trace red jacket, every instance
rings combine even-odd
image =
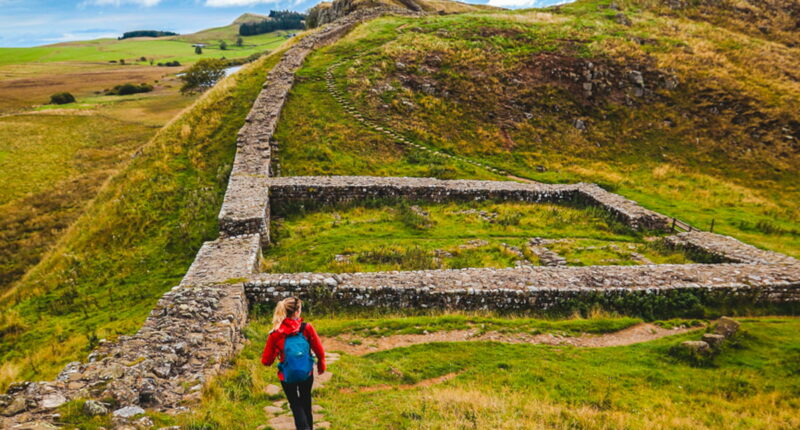
[[[271,366],[277,357],[281,363],[284,361],[284,342],[287,335],[295,334],[299,332],[302,319],[294,319],[286,318],[278,329],[270,333],[265,346],[261,359],[262,364],[266,366]],[[309,342],[310,347],[317,359],[317,363],[318,373],[322,374],[326,369],[324,350],[321,341],[311,323],[306,323],[305,329],[303,334]],[[278,374],[280,380],[284,381],[284,376],[279,369]]]

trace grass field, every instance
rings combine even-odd
[[[616,265],[643,264],[638,258],[644,257],[655,263],[686,263],[692,261],[681,253],[665,250],[652,238],[648,242],[641,234],[607,218],[602,211],[552,204],[498,203],[485,202],[453,203],[438,205],[408,202],[401,204],[387,202],[361,207],[344,207],[334,210],[306,213],[299,212],[274,222],[271,230],[274,243],[264,254],[262,268],[269,272],[345,272],[466,268],[471,267],[513,267],[517,264],[539,264],[539,260],[527,247],[529,239],[536,237],[552,240],[547,246],[566,257],[569,265]]]
[[[420,344],[359,356],[345,354],[329,368],[333,378],[316,395],[316,402],[324,408],[325,419],[336,429],[468,429],[498,428],[502,429],[577,428],[595,429],[626,428],[686,429],[787,429],[799,426],[798,408],[800,321],[796,318],[742,319],[742,332],[710,365],[698,367],[674,358],[668,350],[680,341],[699,338],[703,330],[629,346],[595,348],[474,342]],[[156,421],[165,424],[178,423],[189,428],[255,429],[268,423],[263,408],[284,397],[264,394],[266,385],[278,383],[274,368],[264,369],[258,360],[270,326],[266,318],[255,318],[246,333],[250,342],[231,368],[204,391],[203,403],[194,413],[174,418],[155,415]],[[486,330],[505,329],[507,333],[528,332],[533,327],[540,333],[557,333],[568,336],[584,332],[607,333],[635,324],[637,320],[608,318],[548,321],[503,317],[438,316],[391,319],[351,319],[344,315],[318,315],[309,317],[324,337],[352,332],[363,336],[385,336],[402,333],[414,333],[420,328],[450,330],[483,324]],[[78,413],[74,419],[90,428],[102,422],[88,423]],[[437,384],[434,378],[454,374],[453,378]]]
[[[794,114],[800,106],[800,90],[791,70],[800,68],[798,48],[777,44],[721,26],[678,16],[663,16],[635,2],[624,3],[624,12],[633,22],[631,27],[616,23],[606,1],[581,1],[550,11],[541,10],[437,16],[422,19],[382,18],[361,26],[343,40],[314,54],[299,73],[302,79],[294,89],[277,128],[284,175],[327,174],[360,174],[492,178],[491,174],[447,161],[429,159],[359,126],[327,93],[323,79],[326,68],[337,61],[345,62],[334,70],[337,84],[363,114],[421,144],[486,163],[524,177],[555,183],[590,181],[635,200],[649,208],[707,229],[714,219],[716,232],[731,235],[752,244],[796,256],[800,255],[800,189],[795,179],[800,173],[800,153],[796,144],[800,132]],[[586,71],[602,75],[614,84],[587,97],[578,78]],[[631,88],[629,70],[638,70],[646,77],[647,95],[637,98]],[[679,83],[672,89],[663,83],[674,78]]]

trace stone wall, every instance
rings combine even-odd
[[[601,207],[619,220],[634,228],[644,228],[664,231],[670,223],[667,217],[641,207],[637,203],[606,191],[596,185],[583,183],[563,185],[559,184],[524,183],[510,181],[442,180],[431,178],[349,176],[330,177],[286,177],[270,178],[267,182],[273,213],[281,213],[293,205],[302,204],[328,205],[359,200],[397,198],[438,202],[453,200],[488,200],[535,202],[576,202]]]
[[[271,140],[284,104],[294,81],[295,73],[303,63],[307,55],[315,49],[337,40],[361,22],[389,13],[414,14],[406,10],[384,7],[354,12],[339,20],[305,36],[287,50],[268,75],[263,89],[255,101],[243,127],[238,131],[237,150],[222,207],[218,216],[221,236],[228,237],[246,234],[261,234],[263,244],[269,243],[269,230],[267,215],[269,211],[267,180],[271,175]]]
[[[99,347],[90,354],[86,363],[76,362],[68,364],[55,381],[19,384],[11,387],[6,395],[0,397],[0,412],[11,417],[0,420],[0,428],[12,428],[14,424],[36,421],[57,422],[56,408],[70,399],[83,398],[103,399],[108,402],[109,412],[126,408],[155,408],[161,411],[179,411],[186,404],[199,399],[203,383],[218,373],[222,365],[238,353],[243,343],[242,332],[246,324],[248,307],[241,280],[256,272],[260,248],[258,234],[206,242],[180,285],[163,295],[145,321],[142,328],[133,336],[122,336],[114,342],[101,341]],[[125,424],[123,419],[116,424]]]
[[[430,308],[473,310],[553,310],[579,301],[613,304],[620,299],[632,297],[667,296],[687,292],[710,304],[739,297],[754,303],[800,303],[800,265],[754,265],[732,264],[704,265],[678,265],[563,267],[523,267],[503,269],[479,268],[455,270],[400,271],[390,272],[327,274],[320,273],[260,274],[250,277],[245,283],[245,292],[251,305],[258,303],[270,303],[290,295],[325,297],[342,306],[425,309]]]
[[[735,263],[766,264],[800,264],[797,259],[775,252],[759,249],[730,237],[708,232],[695,231],[681,233],[665,238],[666,243],[670,246],[703,256],[712,261]]]

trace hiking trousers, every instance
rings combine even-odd
[[[312,402],[311,391],[314,379],[313,374],[305,381],[297,383],[290,383],[280,382],[285,393],[294,417],[296,430],[313,430]]]

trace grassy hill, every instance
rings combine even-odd
[[[800,182],[800,125],[796,113],[800,107],[800,47],[764,32],[753,33],[741,18],[730,17],[711,22],[697,17],[709,4],[678,9],[636,1],[583,1],[545,10],[470,13],[422,18],[382,18],[362,26],[344,40],[309,57],[278,127],[277,136],[282,148],[282,167],[285,174],[363,174],[402,175],[428,167],[430,176],[469,177],[456,162],[438,160],[434,167],[419,159],[418,153],[381,134],[363,130],[329,94],[323,80],[328,69],[334,73],[334,83],[362,115],[425,146],[485,163],[520,176],[546,182],[591,181],[631,198],[646,206],[708,230],[713,220],[716,230],[756,245],[800,256]],[[748,3],[750,8],[769,14],[770,4]]]
[[[69,226],[40,262],[10,289],[3,290],[0,299],[0,389],[16,379],[51,378],[66,362],[82,358],[98,339],[136,331],[160,295],[179,282],[203,241],[217,236],[216,216],[225,188],[235,149],[236,134],[261,87],[267,72],[281,54],[277,52],[255,62],[220,83],[138,149],[134,157],[117,168],[119,172],[106,182],[92,185],[100,189],[75,222]],[[94,151],[91,147],[65,147],[59,154],[68,158],[78,152]],[[80,124],[59,123],[67,128],[60,132],[81,132]],[[40,171],[53,175],[70,173],[51,169],[39,163]],[[53,163],[61,169],[71,169],[70,164],[54,159]],[[33,227],[27,218],[17,221],[22,225]],[[107,121],[105,127],[117,127]]]
[[[0,179],[6,186],[0,194],[0,291],[4,291],[38,261],[82,211],[106,179],[117,172],[120,166],[164,125],[196,98],[178,94],[181,83],[176,76],[184,67],[200,59],[217,57],[240,58],[269,51],[285,42],[284,31],[244,38],[243,47],[234,46],[238,33],[238,23],[222,29],[212,29],[189,35],[164,38],[102,39],[28,48],[0,48]],[[106,96],[103,91],[125,83],[147,83],[155,87],[153,92],[126,96]],[[77,102],[65,105],[47,105],[50,95],[67,90],[77,98]],[[192,45],[196,41],[210,44],[201,55],[195,54]],[[156,63],[179,60],[183,67],[158,67]],[[228,40],[229,49],[219,50],[219,40]]]
[[[798,123],[800,52],[783,26],[775,39],[734,13],[712,22],[704,18],[715,6],[703,3],[675,7],[640,1],[585,0],[549,10],[506,11],[488,10],[420,18],[385,17],[360,26],[340,42],[312,54],[300,72],[276,132],[283,174],[369,174],[501,179],[505,177],[459,161],[431,157],[361,127],[325,89],[325,71],[332,70],[335,84],[364,115],[423,145],[501,168],[514,174],[548,182],[594,181],[654,209],[705,227],[715,218],[718,230],[764,247],[800,256]],[[710,368],[695,368],[667,356],[669,345],[697,334],[642,345],[596,350],[482,343],[417,346],[358,357],[345,356],[334,372],[341,373],[319,397],[337,428],[406,428],[425,423],[441,429],[454,422],[466,428],[550,425],[554,427],[797,427],[797,320],[746,321],[750,335]],[[98,340],[136,331],[158,297],[181,278],[203,240],[215,237],[217,216],[234,152],[236,135],[279,50],[222,82],[160,131],[108,180],[48,254],[0,299],[0,389],[17,380],[52,377],[68,361],[82,358]],[[243,423],[261,425],[252,415],[273,400],[262,389],[275,376],[256,367],[255,358],[266,331],[264,321],[257,319],[250,329],[252,342],[231,371],[206,391],[206,402],[194,416],[155,418],[205,428],[235,428]],[[8,60],[1,70],[32,70],[79,53],[97,63],[122,54],[102,56],[90,46],[48,47],[21,52],[21,66]],[[416,234],[394,211],[354,212],[344,213],[351,223],[344,235],[354,238],[369,231],[358,222],[379,218],[394,229],[392,241]],[[114,49],[141,44],[179,58],[188,40],[124,40]],[[98,150],[91,146],[68,145],[50,161],[54,175],[70,175],[64,159]],[[286,220],[284,232],[319,229],[332,223],[326,214]],[[265,257],[285,266],[300,265],[291,246],[309,246],[297,240]],[[608,238],[638,246],[640,241],[591,218],[585,221]],[[403,386],[450,373],[458,375],[446,385],[403,390]],[[784,17],[769,3],[745,3],[755,16]],[[323,257],[343,252],[332,239]],[[367,321],[363,325],[395,327],[404,323]],[[361,315],[320,315],[340,324],[335,318],[358,319]],[[437,238],[451,239],[443,220]],[[369,394],[348,388],[382,386]],[[231,29],[213,29],[205,37],[210,39]],[[506,256],[494,248],[492,265]]]

